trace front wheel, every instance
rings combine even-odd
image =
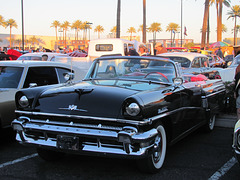
[[[61,159],[63,157],[64,157],[65,154],[64,153],[51,150],[41,148],[37,148],[37,152],[40,158],[41,157],[43,160],[48,161],[55,161]]]
[[[158,135],[155,139],[153,150],[151,154],[151,155],[144,159],[140,160],[138,160],[138,166],[140,169],[141,170],[150,173],[155,173],[159,170],[160,170],[163,165],[165,158],[166,153],[167,141],[165,129],[162,124],[157,126]]]

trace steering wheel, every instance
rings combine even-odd
[[[152,74],[158,74],[165,78],[167,81],[168,82],[169,82],[169,78],[168,80],[167,75],[166,77],[163,73],[159,72],[151,72],[147,74],[143,77],[146,78],[148,78],[146,77]]]

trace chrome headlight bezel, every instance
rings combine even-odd
[[[29,104],[29,98],[28,100],[27,96],[23,95],[18,98],[18,103],[21,107],[25,108],[29,106],[30,102]]]
[[[140,106],[135,102],[130,102],[132,103],[128,103],[125,107],[125,111],[127,114],[128,115],[134,117],[135,117],[139,115],[141,111]]]

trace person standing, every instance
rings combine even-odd
[[[222,60],[223,58],[223,51],[222,53],[220,46],[218,50],[216,53],[217,57],[218,55]]]
[[[167,50],[161,43],[157,43],[155,46],[156,51],[156,55],[160,54],[168,52],[167,51]]]

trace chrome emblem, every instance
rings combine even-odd
[[[77,105],[69,105],[68,108],[58,108],[61,110],[76,111],[86,112],[88,111],[83,109],[79,109],[78,110]]]

